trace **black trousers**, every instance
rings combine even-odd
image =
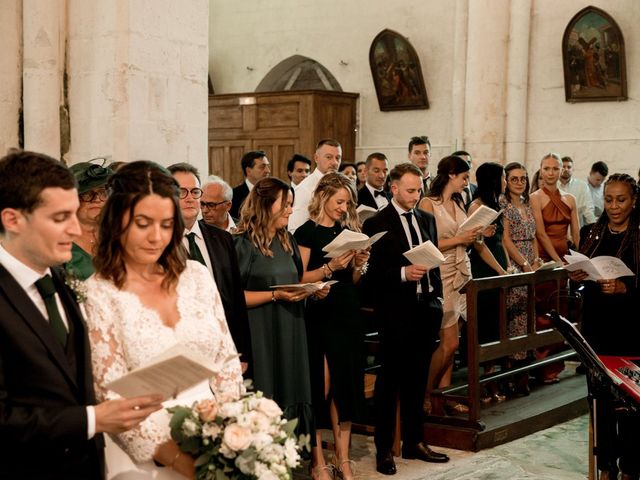
[[[412,305],[410,309],[387,316],[381,319],[380,367],[376,379],[374,400],[376,419],[374,440],[378,454],[387,454],[392,448],[396,417],[396,400],[399,399],[402,425],[402,439],[404,447],[413,447],[423,440],[423,426],[424,420],[423,403],[431,356],[435,349],[437,336],[441,325],[441,316],[434,318],[429,313],[426,302],[420,301]]]

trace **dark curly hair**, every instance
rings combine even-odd
[[[94,264],[97,275],[110,280],[120,289],[124,285],[127,273],[123,255],[124,248],[121,242],[122,236],[132,224],[136,205],[147,196],[154,194],[171,200],[174,206],[173,219],[173,230],[171,240],[157,261],[164,271],[165,275],[161,286],[166,289],[177,284],[179,276],[186,268],[187,253],[182,244],[184,225],[179,204],[179,185],[166,168],[149,161],[136,161],[122,166],[109,180],[107,186],[110,194],[102,211],[99,234],[99,239]],[[129,218],[125,225],[124,219],[128,213]]]

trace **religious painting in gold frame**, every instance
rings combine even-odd
[[[621,31],[614,19],[601,9],[590,6],[578,12],[571,20],[565,29],[562,46],[565,87],[566,102],[609,101],[627,100],[626,68],[624,39]]]
[[[370,66],[380,109],[384,111],[419,109],[429,109],[429,104],[423,78],[421,66],[417,53],[407,38],[394,31],[385,29],[376,36],[371,45],[369,55]]]

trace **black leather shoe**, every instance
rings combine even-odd
[[[380,473],[386,475],[394,475],[397,471],[395,462],[391,453],[389,452],[383,454],[376,454],[376,470]]]
[[[411,448],[403,448],[402,453],[402,458],[407,459],[418,459],[426,462],[439,463],[445,463],[450,460],[448,455],[431,450],[428,446],[423,443],[418,443],[417,445]]]

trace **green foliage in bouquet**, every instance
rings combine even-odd
[[[293,477],[291,471],[300,464],[300,451],[304,448],[309,449],[309,436],[301,435],[296,440],[294,432],[298,419],[288,420],[282,418],[282,411],[274,401],[263,396],[262,392],[251,392],[239,398],[218,403],[212,399],[195,403],[192,407],[178,406],[167,409],[172,415],[170,423],[172,437],[182,451],[195,457],[196,475],[197,480],[289,480]]]

